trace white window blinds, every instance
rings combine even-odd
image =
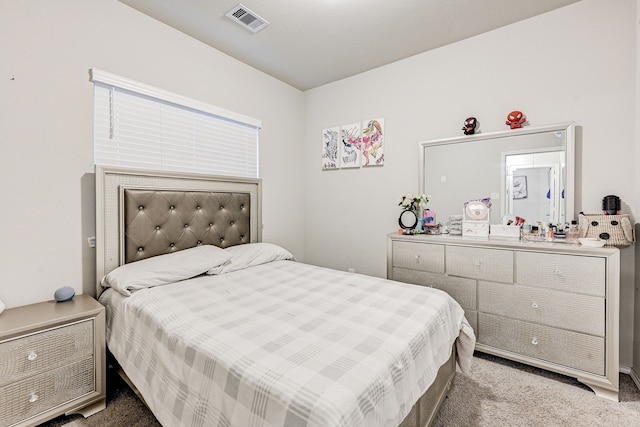
[[[111,165],[135,168],[190,172],[258,178],[258,140],[261,121],[254,119],[98,70],[92,68],[91,73],[94,84],[94,164]]]

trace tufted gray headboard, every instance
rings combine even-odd
[[[261,241],[261,180],[159,171],[148,171],[96,165],[96,209],[97,295],[101,290],[99,283],[103,276],[120,265],[157,255],[173,252],[202,244],[210,244],[222,247]]]
[[[226,247],[251,242],[250,216],[251,198],[249,193],[239,192],[183,191],[156,189],[130,188],[122,186],[124,246],[124,262],[127,263],[204,244]]]

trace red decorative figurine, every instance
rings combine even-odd
[[[522,126],[527,120],[525,115],[520,111],[515,110],[515,111],[510,112],[505,123],[505,124],[510,126],[511,129],[522,128]]]

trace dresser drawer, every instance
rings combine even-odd
[[[478,313],[478,343],[500,349],[554,363],[599,375],[605,375],[605,338],[530,323],[482,313]]]
[[[513,283],[513,262],[514,256],[512,250],[505,250],[457,246],[446,246],[446,272],[450,275],[507,283]]]
[[[47,330],[18,338],[5,341],[0,343],[0,387],[28,376],[47,371],[85,358],[92,355],[94,350],[93,323],[92,319],[82,321]]]
[[[30,418],[57,406],[78,398],[95,390],[95,372],[93,358],[89,357],[81,361],[18,381],[0,388],[0,425],[9,426],[20,421]]]
[[[516,258],[517,284],[543,287],[604,297],[606,282],[606,263],[604,258],[572,255],[525,252],[518,252]]]
[[[434,244],[428,244],[400,241],[393,241],[392,246],[393,255],[392,262],[393,267],[399,267],[437,273],[444,273],[444,257],[445,249],[444,245]]]
[[[550,326],[601,336],[605,336],[605,302],[604,298],[594,296],[568,293],[554,290],[507,284],[480,281],[478,285],[478,309],[484,312],[526,321],[534,322]]]
[[[465,309],[476,309],[476,280],[449,276],[440,274],[393,267],[393,280],[419,285],[431,287],[445,291],[450,295]]]

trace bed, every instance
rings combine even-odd
[[[460,306],[442,291],[300,263],[286,249],[261,240],[261,181],[255,180],[156,172],[97,166],[96,175],[97,292],[107,311],[107,346],[121,370],[163,426],[348,427],[398,426],[413,427],[430,425],[454,378],[457,363],[463,371],[469,369],[476,340]]]

